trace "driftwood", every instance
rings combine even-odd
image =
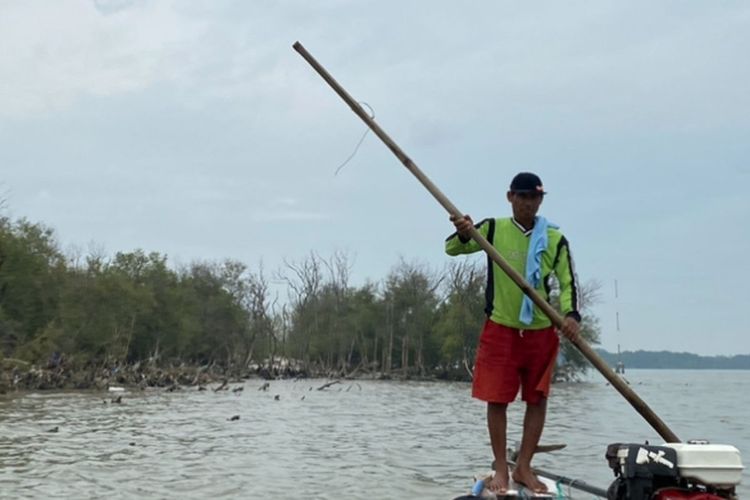
[[[340,382],[340,380],[334,380],[336,381],[329,382],[317,388],[318,391],[323,390],[333,385],[341,383]]]
[[[468,364],[468,361],[465,357],[463,360],[463,364],[465,369],[468,374],[470,379],[473,379],[473,373],[471,368]]]

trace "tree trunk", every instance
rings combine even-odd
[[[424,376],[425,372],[423,358],[423,333],[420,331],[418,338],[418,343],[416,351],[416,359],[415,363],[420,375]]]
[[[408,370],[409,359],[408,348],[408,336],[404,335],[402,339],[402,354],[401,367],[404,375],[406,375]]]
[[[244,368],[247,368],[253,359],[255,343],[256,343],[257,335],[254,334],[250,340],[250,341],[246,343],[246,353],[244,365]]]
[[[349,369],[352,365],[352,360],[355,344],[355,338],[352,339],[346,362],[346,368]]]
[[[389,314],[387,319],[388,323],[389,337],[387,352],[387,356],[385,369],[385,373],[390,373],[392,366],[392,358],[394,338],[393,317],[392,304],[389,304],[388,309]]]

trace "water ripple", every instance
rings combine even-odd
[[[267,391],[258,391],[261,381],[246,381],[242,393],[184,390],[171,393],[149,390],[122,393],[122,404],[112,403],[110,394],[94,392],[35,393],[0,399],[0,494],[13,498],[234,498],[267,496],[277,498],[329,498],[345,493],[348,498],[451,498],[469,489],[472,475],[486,470],[491,460],[483,404],[471,399],[468,383],[377,382],[373,381],[344,382],[318,392],[323,380],[273,381]],[[536,466],[605,487],[612,478],[603,456],[607,444],[618,441],[661,443],[657,435],[611,387],[595,376],[587,383],[554,386],[543,442],[568,444],[563,451],[537,457]],[[702,438],[736,445],[750,458],[750,432],[746,424],[750,402],[736,396],[750,391],[750,372],[640,371],[627,374],[635,390],[683,439]],[[509,442],[520,440],[523,406],[516,403],[509,408]],[[747,472],[739,497],[750,494]]]

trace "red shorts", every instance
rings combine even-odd
[[[535,405],[548,396],[559,345],[559,338],[553,326],[539,330],[521,330],[504,326],[487,320],[480,337],[473,377],[472,396],[483,401],[497,403],[511,403],[518,393],[519,386],[522,387],[522,400]]]

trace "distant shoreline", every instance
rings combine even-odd
[[[620,360],[623,364],[626,370],[633,369],[687,369],[710,370],[750,370],[750,354],[745,354],[730,356],[703,356],[691,353],[682,353],[667,351],[623,351],[619,356],[615,353],[611,353],[603,349],[595,349],[598,353],[610,366],[615,367]]]

